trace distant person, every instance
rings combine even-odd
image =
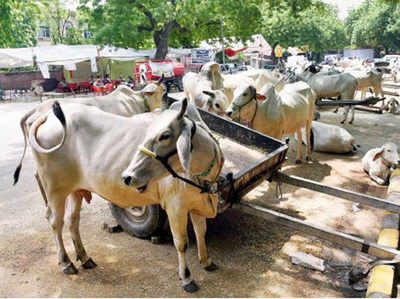
[[[65,79],[62,79],[60,82],[61,88],[63,92],[70,92],[70,88],[69,88],[67,83],[66,83]]]
[[[89,84],[93,86],[95,81],[94,77],[92,74],[90,77]]]
[[[111,83],[111,81],[108,74],[106,74],[103,80],[103,84],[106,85],[110,83]]]
[[[104,85],[103,80],[99,77],[101,76],[97,76],[96,80],[95,80],[93,85],[97,87],[103,87]]]

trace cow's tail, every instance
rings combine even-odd
[[[22,163],[26,153],[27,147],[27,136],[28,136],[26,120],[27,122],[28,118],[32,116],[32,115],[36,110],[35,108],[24,115],[22,119],[20,121],[20,126],[23,134],[24,140],[24,148],[22,156],[18,165],[14,173],[14,181],[13,185],[14,185],[18,182],[20,173],[22,167]]]
[[[63,136],[61,142],[57,145],[51,148],[47,149],[42,147],[38,142],[36,137],[37,131],[42,124],[45,123],[49,115],[47,114],[37,119],[32,125],[29,132],[29,142],[33,149],[39,153],[44,154],[49,154],[56,151],[62,147],[65,141],[66,137],[66,121],[65,116],[62,110],[58,101],[55,101],[52,107],[54,113],[61,123],[63,127]]]

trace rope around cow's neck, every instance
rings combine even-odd
[[[256,96],[253,96],[249,101],[244,104],[240,106],[232,102],[232,105],[237,108],[239,112],[238,113],[239,116],[238,121],[241,124],[243,124],[252,129],[253,129],[253,122],[255,118],[257,111],[258,108]],[[241,116],[241,110],[244,108],[254,100],[255,102],[256,107],[255,109],[252,117],[250,121],[249,122],[245,121],[242,121]]]
[[[176,149],[170,153],[163,157],[158,155],[144,147],[139,147],[140,151],[152,158],[160,161],[170,174],[175,178],[177,178],[199,189],[200,189],[201,193],[215,193],[219,190],[212,190],[209,184],[202,186],[189,179],[183,177],[177,174],[171,166],[169,165],[168,160],[172,155],[178,154]],[[213,159],[206,171],[199,175],[196,175],[197,179],[201,175],[205,174],[207,171],[207,175],[202,176],[204,177],[208,176],[211,172],[212,168],[214,167],[214,163],[215,159]],[[223,157],[222,152],[220,152],[221,160],[219,164],[219,168],[216,176],[212,182],[210,183],[214,183],[217,179],[221,171],[223,162]],[[193,125],[191,137],[192,139],[196,132],[196,123],[191,119]],[[210,135],[217,145],[219,147],[218,141],[206,130]],[[215,157],[217,157],[217,152]],[[192,147],[193,150],[193,144]]]

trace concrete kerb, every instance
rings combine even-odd
[[[369,298],[386,298],[391,297],[394,293],[395,279],[398,266],[397,263],[395,266],[391,265],[379,265],[373,268],[370,275],[366,297]],[[399,230],[400,218],[399,214],[388,212],[383,217],[382,228],[379,234],[377,244],[383,245],[399,249]],[[400,169],[396,169],[392,174],[387,194],[387,200],[400,204]]]

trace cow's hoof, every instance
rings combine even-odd
[[[344,120],[339,123],[344,124],[345,120]]]
[[[85,269],[92,269],[98,266],[97,265],[90,257],[83,265],[82,263],[82,267]]]
[[[353,121],[349,121],[349,124],[353,124]]]
[[[300,164],[303,162],[299,159],[296,159],[295,162],[295,164]]]
[[[205,267],[204,266],[204,270],[209,271],[207,272],[212,272],[218,269],[218,267],[215,263],[211,262],[210,265],[209,265]]]
[[[306,159],[306,161],[310,161],[311,162],[312,161],[311,157],[307,156]]]
[[[64,267],[63,273],[67,275],[74,275],[78,273],[78,271],[76,267],[75,267],[73,263],[70,263],[65,269]]]
[[[183,286],[184,291],[188,292],[189,293],[193,293],[199,290],[199,288],[195,282],[193,281],[192,281],[188,284]]]

